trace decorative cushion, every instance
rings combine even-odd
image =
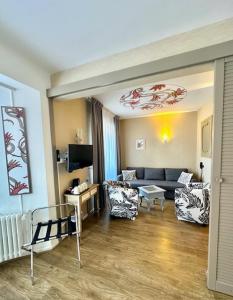
[[[177,181],[178,182],[183,184],[187,184],[185,185],[189,184],[193,175],[194,174],[190,173],[182,172],[180,176]]]
[[[124,181],[128,181],[135,180],[136,178],[136,170],[122,170],[123,178]]]
[[[165,180],[165,172],[164,168],[145,168],[145,172],[144,177],[145,180]]]
[[[127,167],[127,170],[136,170],[136,175],[137,179],[144,179],[144,168],[142,167]]]
[[[186,168],[165,168],[165,180],[168,181],[177,181],[180,176],[181,173],[184,172],[188,172],[188,169]]]

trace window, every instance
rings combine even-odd
[[[116,143],[116,131],[114,119],[114,114],[113,114],[105,109],[103,109],[103,127],[104,147],[105,171],[105,180],[116,180],[117,176],[117,162]]]

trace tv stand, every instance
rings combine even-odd
[[[82,204],[90,200],[93,196],[95,197],[94,202],[94,211],[98,213],[99,213],[99,184],[91,184],[87,190],[82,193],[77,195],[71,194],[65,194],[65,201],[68,203],[75,205],[77,207],[78,221],[78,225],[79,231],[81,234],[82,230],[82,212],[81,207],[82,209]]]

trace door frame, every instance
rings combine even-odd
[[[90,95],[100,93],[107,87],[112,88],[116,86],[120,88],[121,84],[133,82],[134,80],[154,75],[208,63],[214,63],[215,80],[214,83],[214,123],[213,146],[212,167],[211,188],[212,186],[210,213],[209,241],[208,258],[207,287],[212,290],[216,290],[217,260],[218,233],[219,219],[220,186],[221,148],[222,122],[223,102],[224,58],[233,55],[233,40],[227,42],[203,48],[161,59],[151,62],[121,70],[116,71],[86,79],[53,87],[47,90],[47,95],[50,103],[57,98],[74,96],[78,98],[81,96],[83,97],[85,92]],[[52,141],[54,141],[54,128],[51,121],[51,128]],[[50,105],[51,111],[51,120],[53,114],[52,109],[52,105]],[[54,186],[57,186],[56,181]]]
[[[223,98],[224,82],[224,58],[215,60],[214,67],[214,107],[213,130],[213,149],[212,156],[211,179],[211,195],[210,204],[211,202],[210,211],[209,238],[208,253],[208,267],[207,284],[208,288],[212,290],[216,290],[217,271],[218,237],[219,218],[220,202],[220,181],[221,175],[222,133]]]

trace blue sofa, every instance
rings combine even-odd
[[[188,172],[188,168],[154,168],[134,167],[127,167],[128,170],[136,170],[136,180],[128,181],[126,182],[129,183],[132,188],[137,188],[141,186],[151,185],[155,185],[160,187],[167,191],[165,193],[165,198],[174,200],[175,194],[175,189],[184,187],[185,185],[177,182],[178,179],[182,171],[183,172]],[[121,173],[119,176],[118,174],[117,180],[122,181],[123,177]]]

